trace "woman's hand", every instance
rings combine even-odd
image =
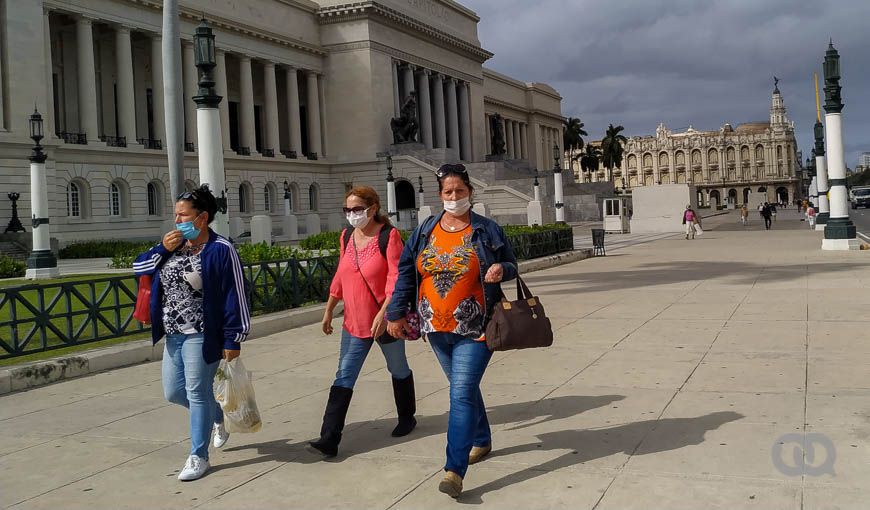
[[[325,335],[329,335],[333,333],[332,321],[333,319],[333,312],[329,310],[325,310],[324,315],[322,321],[322,330]]]
[[[383,335],[387,328],[387,323],[384,318],[385,311],[381,310],[375,317],[372,324],[371,329],[371,333],[372,337],[376,339]]]
[[[484,278],[484,283],[498,283],[502,281],[504,272],[501,263],[497,263],[490,266]]]
[[[407,335],[406,332],[410,333],[410,327],[404,317],[396,321],[388,321],[387,327],[387,331],[392,337],[400,339],[407,339]]]
[[[162,242],[164,248],[168,251],[173,252],[181,245],[184,240],[182,233],[178,230],[172,230],[164,235]]]
[[[240,350],[232,350],[224,349],[223,352],[223,358],[228,362],[229,362],[236,358],[240,356]]]

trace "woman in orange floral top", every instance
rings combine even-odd
[[[421,318],[421,332],[425,334],[450,383],[450,407],[448,424],[445,475],[438,489],[454,498],[460,494],[468,466],[483,459],[491,450],[491,432],[480,388],[480,383],[492,354],[485,343],[484,332],[494,306],[502,296],[500,281],[514,279],[517,273],[516,259],[500,225],[471,211],[472,186],[464,165],[444,165],[437,172],[440,196],[446,212],[425,220],[410,237],[399,262],[399,272],[391,302],[387,309],[388,330],[392,336],[403,337],[409,331],[404,317],[409,308],[416,308]]]

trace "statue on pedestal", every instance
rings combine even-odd
[[[491,145],[491,155],[501,155],[506,153],[505,142],[504,124],[500,114],[496,113],[490,117]]]
[[[391,119],[390,124],[395,144],[402,143],[413,142],[417,141],[418,126],[416,93],[412,90],[402,106],[400,116]]]

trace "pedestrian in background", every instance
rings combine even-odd
[[[135,276],[149,275],[153,276],[150,307],[152,323],[152,339],[155,344],[165,335],[166,340],[162,362],[162,382],[165,399],[189,409],[191,452],[177,479],[183,481],[196,480],[204,475],[210,467],[208,450],[210,437],[214,430],[213,445],[218,449],[225,444],[229,436],[225,429],[223,412],[214,397],[213,382],[221,358],[230,361],[240,355],[241,344],[250,331],[250,314],[240,259],[232,243],[209,228],[217,212],[217,201],[207,184],[178,196],[175,206],[175,229],[165,234],[161,243],[139,255],[133,265]]]
[[[694,239],[696,231],[695,229],[695,225],[697,222],[697,215],[695,211],[691,208],[691,205],[687,205],[683,215],[682,223],[686,226],[686,239],[688,240],[691,234],[691,239]]]
[[[741,219],[742,224],[744,227],[748,225],[748,218],[749,214],[748,209],[746,204],[743,204],[740,211]]]
[[[812,205],[808,205],[806,209],[806,217],[809,224],[810,229],[815,229],[816,211]]]
[[[340,300],[344,301],[344,316],[342,325],[338,369],[328,397],[319,439],[309,443],[309,451],[331,458],[336,456],[356,380],[373,343],[377,342],[386,361],[387,368],[391,375],[395,403],[399,422],[390,435],[397,438],[408,434],[416,427],[416,403],[413,375],[407,361],[404,340],[383,335],[387,325],[384,316],[392,295],[398,272],[398,265],[403,246],[399,232],[382,212],[378,194],[369,186],[356,186],[347,193],[343,210],[351,229],[345,229],[339,241],[339,264],[331,284],[329,297],[322,321],[322,332],[328,335],[333,332],[332,322],[334,310]]]
[[[387,314],[390,335],[403,337],[407,330],[405,317],[410,308],[418,310],[421,321],[421,332],[425,334],[450,384],[450,405],[448,421],[445,475],[437,488],[455,499],[461,493],[468,466],[482,460],[492,449],[491,432],[481,391],[480,384],[492,354],[486,344],[484,334],[494,306],[501,300],[503,294],[500,282],[516,278],[517,262],[511,247],[501,227],[495,222],[470,210],[473,188],[464,164],[448,164],[440,167],[436,174],[444,212],[425,221],[412,233],[402,254],[397,282]]]
[[[768,230],[771,228],[772,218],[772,213],[771,208],[769,203],[766,202],[761,205],[761,215],[764,220],[765,229]]]

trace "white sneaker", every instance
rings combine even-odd
[[[215,423],[213,429],[214,431],[213,444],[215,448],[221,448],[227,441],[230,435],[226,430],[223,423]]]
[[[186,462],[184,467],[178,475],[178,479],[181,481],[191,481],[199,479],[206,473],[210,466],[208,460],[200,458],[196,455],[190,455]]]

